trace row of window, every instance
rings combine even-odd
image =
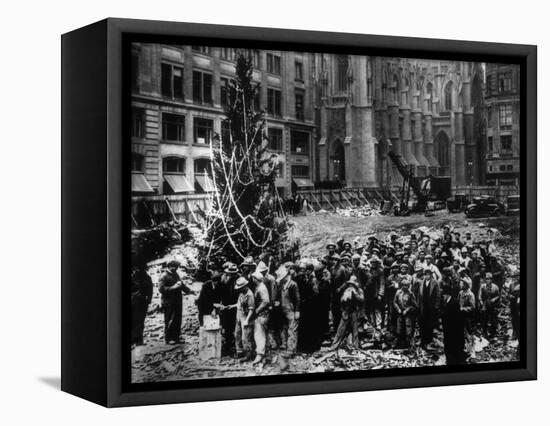
[[[162,168],[163,174],[186,174],[186,159],[181,157],[166,157],[162,159]],[[206,175],[211,176],[211,163],[209,159],[203,158],[198,158],[193,161],[194,175]],[[133,153],[131,159],[131,168],[132,172],[144,173],[144,156],[139,154]],[[291,173],[293,177],[309,177],[309,166],[305,165],[291,165]],[[278,165],[276,173],[277,178],[284,178],[284,169],[282,164]]]
[[[162,159],[162,170],[164,174],[186,174],[186,159],[181,157],[166,157]],[[193,163],[195,175],[211,175],[211,171],[210,160],[206,158],[196,158]],[[131,168],[132,172],[139,172],[143,173],[145,169],[144,156],[133,152],[131,159]]]
[[[184,89],[183,68],[171,64],[161,63],[161,93],[163,97],[173,99],[180,100],[184,100]],[[199,71],[193,71],[192,83],[193,99],[194,103],[209,105],[213,105],[213,77],[210,73]],[[282,94],[281,90],[271,88],[267,88],[267,113],[274,116],[281,116],[282,112]],[[304,91],[299,89],[295,91],[295,114],[297,120],[304,120]],[[220,81],[220,101],[223,107],[229,104],[230,82],[228,78],[222,77]],[[258,91],[254,100],[254,108],[259,111],[261,109],[260,104],[260,91]]]
[[[490,172],[497,171],[497,170],[501,172],[506,171],[510,172],[513,171],[514,171],[514,166],[511,164],[507,164],[509,165],[500,165],[498,169],[490,164],[489,168],[488,168]]]
[[[163,141],[176,142],[186,142],[185,121],[185,115],[169,113],[162,113],[161,118],[161,138]],[[209,144],[214,134],[214,125],[213,120],[200,117],[193,117],[193,137],[194,143],[201,144]],[[294,154],[309,155],[310,133],[297,130],[290,131],[290,140],[291,152]],[[132,108],[132,125],[131,129],[133,138],[145,139],[145,127],[144,110],[140,108]],[[283,145],[283,131],[279,128],[268,128],[269,149],[280,152],[284,150]],[[228,130],[222,123],[222,137],[226,137]]]
[[[186,138],[185,133],[185,116],[180,114],[162,113],[161,138],[163,141],[178,142],[185,142]],[[195,143],[202,144],[210,144],[214,133],[213,126],[213,120],[200,117],[194,117],[193,122],[193,139]],[[131,129],[132,133],[132,137],[143,139],[145,138],[145,126],[144,111],[139,108],[132,108],[132,124]]]
[[[507,151],[511,152],[512,150],[512,135],[500,135],[500,147],[501,151]],[[487,139],[488,151],[491,152],[494,150],[494,146],[493,137],[489,136]]]
[[[498,107],[498,125],[500,130],[512,130],[513,112],[513,108],[512,104],[499,104]],[[493,126],[492,125],[493,119],[493,108],[489,106],[488,111],[488,119],[489,127]]]
[[[496,75],[491,75],[487,76],[486,81],[486,86],[488,95],[500,93],[508,93],[516,90],[516,88],[513,79],[512,72],[503,72]]]

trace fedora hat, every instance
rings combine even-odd
[[[276,281],[278,281],[278,282],[285,278],[289,273],[287,268],[284,266],[280,266],[276,271]]]
[[[262,273],[269,270],[268,269],[268,268],[264,261],[260,261],[257,266],[256,268],[256,272]]]
[[[239,277],[236,281],[235,285],[235,289],[240,289],[248,285],[248,281],[247,279],[243,277]]]

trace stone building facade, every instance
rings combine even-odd
[[[487,183],[491,185],[519,185],[520,159],[520,78],[519,66],[515,65],[487,64],[486,75],[486,86],[485,101],[487,121],[487,167],[486,171]]]
[[[485,179],[485,149],[483,93],[484,71],[482,64],[462,62],[421,60],[351,55],[315,54],[313,70],[316,84],[315,99],[317,122],[319,128],[317,181],[339,181],[350,187],[391,187],[400,184],[402,180],[386,154],[391,150],[402,156],[405,162],[413,166],[417,175],[451,176],[453,185],[482,184]]]
[[[132,191],[135,195],[146,194],[185,194],[212,190],[208,175],[210,156],[210,141],[215,134],[223,134],[224,104],[227,98],[229,80],[234,77],[237,49],[200,46],[141,44],[132,45],[132,141]],[[276,183],[281,192],[288,193],[297,186],[312,186],[315,167],[313,89],[313,75],[307,71],[311,68],[313,55],[308,53],[285,52],[258,50],[246,50],[254,64],[253,79],[262,86],[254,107],[265,110],[271,150],[278,153],[282,163]]]

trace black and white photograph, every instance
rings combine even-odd
[[[131,256],[128,335],[131,383],[152,383],[210,379],[402,369],[518,362],[521,354],[520,311],[520,116],[520,68],[518,64],[376,56],[330,52],[274,50],[252,48],[137,42],[131,44],[130,101],[127,143],[131,148]]]

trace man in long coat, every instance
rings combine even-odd
[[[171,344],[179,343],[182,319],[182,293],[187,294],[194,293],[182,281],[177,271],[180,266],[179,261],[173,260],[168,263],[167,268],[159,280],[159,291],[161,295],[162,308],[164,312],[165,332],[165,339],[166,343]]]
[[[437,324],[439,312],[440,300],[440,288],[438,282],[433,278],[433,274],[431,268],[426,268],[424,271],[424,279],[418,289],[418,318],[421,341],[421,345],[425,347],[433,341],[433,331]]]

